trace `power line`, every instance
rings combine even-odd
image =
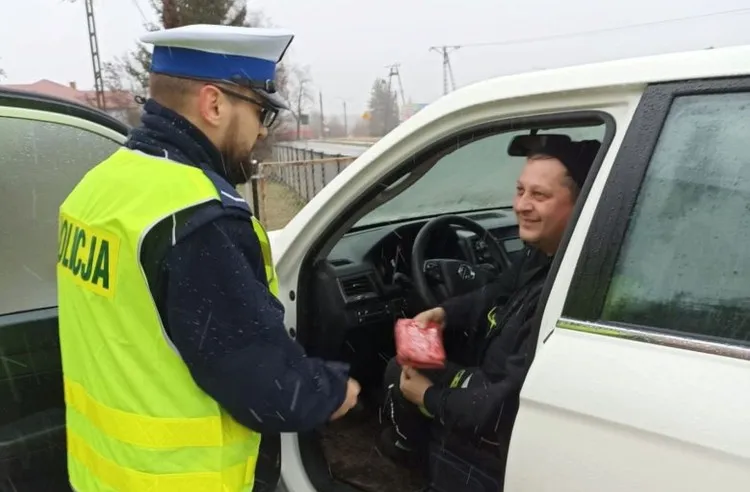
[[[645,27],[696,19],[719,16],[738,13],[746,13],[750,12],[750,8],[743,8],[683,17],[647,22],[607,28],[603,28],[577,32],[552,35],[529,38],[520,38],[502,41],[461,44],[462,47],[503,46],[550,40],[561,39],[585,35],[611,32],[641,27]]]
[[[148,20],[145,14],[138,1],[139,0],[131,0],[139,12],[142,19],[144,23],[148,23]]]
[[[452,45],[434,46],[430,47],[430,51],[435,51],[441,54],[443,59],[443,83],[445,95],[449,92],[449,79],[452,86],[451,90],[455,90],[455,83],[451,66],[449,53],[458,49],[468,47],[507,46],[534,42],[569,38],[586,35],[604,33],[624,30],[628,29],[658,25],[702,18],[741,13],[746,13],[750,12],[750,8],[742,8],[729,10],[662,20],[605,28],[596,29],[569,33],[565,33],[529,38],[520,38],[501,41],[491,42],[470,43],[458,45]]]

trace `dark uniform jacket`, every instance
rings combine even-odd
[[[552,259],[536,249],[527,248],[520,260],[492,283],[477,291],[447,301],[443,306],[446,312],[446,336],[459,333],[468,352],[463,357],[467,367],[455,380],[459,388],[449,388],[439,385],[432,386],[425,394],[425,408],[439,419],[441,427],[458,436],[457,441],[470,442],[487,441],[506,445],[518,406],[518,396],[527,368],[526,358],[530,350],[535,350],[529,344],[533,317]],[[466,382],[466,387],[461,389],[462,382]]]
[[[198,386],[214,399],[240,423],[259,432],[266,433],[307,431],[323,424],[342,403],[346,394],[347,367],[306,356],[302,347],[288,336],[283,321],[285,308],[269,291],[259,242],[249,221],[249,211],[224,208],[217,200],[176,215],[176,244],[172,245],[172,218],[157,225],[147,234],[143,244],[141,260],[153,296],[169,338],[182,357]],[[132,131],[126,147],[213,172],[226,180],[221,154],[203,133],[179,115],[150,100],[145,105],[142,126]]]

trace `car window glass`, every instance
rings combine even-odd
[[[477,209],[511,207],[515,191],[515,184],[526,158],[509,156],[507,152],[511,140],[516,136],[530,134],[527,129],[496,134],[467,143],[442,158],[415,183],[400,194],[364,216],[354,227],[382,222],[417,217],[434,214],[445,214]],[[542,130],[539,134],[550,133],[566,134],[575,140],[590,139],[603,140],[605,129],[604,124],[597,126]]]
[[[615,268],[602,316],[605,319],[745,342],[750,341],[750,170],[750,155],[747,144],[750,133],[750,93],[680,96],[674,101],[650,163]]]
[[[88,131],[63,124],[0,116],[0,169],[2,173],[0,180],[0,194],[3,198],[4,209],[0,217],[0,314],[32,310],[56,305],[56,290],[55,267],[56,263],[58,210],[61,203],[88,170],[114,152],[119,147],[115,141]]]

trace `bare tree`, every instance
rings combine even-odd
[[[288,74],[288,80],[283,94],[287,101],[290,108],[290,112],[296,123],[296,137],[299,141],[301,133],[301,127],[306,108],[315,101],[312,90],[312,79],[310,73],[309,66],[303,67],[292,67]]]

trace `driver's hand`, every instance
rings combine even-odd
[[[429,310],[424,311],[416,316],[414,320],[424,325],[431,324],[435,324],[439,326],[440,330],[443,330],[445,325],[445,318],[446,314],[444,309],[441,307],[437,307]]]

